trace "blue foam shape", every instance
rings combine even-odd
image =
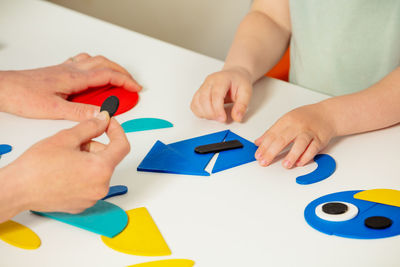
[[[215,173],[221,171],[241,165],[251,162],[255,161],[255,153],[258,147],[253,143],[243,138],[232,132],[229,132],[226,137],[224,141],[239,140],[243,144],[243,148],[239,148],[220,152],[213,168],[212,173]]]
[[[305,219],[310,226],[319,231],[329,235],[334,235],[347,238],[360,239],[373,239],[390,237],[395,236],[400,234],[400,207],[391,206],[363,200],[355,199],[353,196],[361,190],[357,191],[347,191],[330,194],[319,198],[311,202],[306,208],[304,212]],[[320,204],[327,202],[334,202],[337,201],[348,202],[358,207],[359,211],[357,216],[350,220],[341,222],[337,222],[327,221],[320,218],[315,214],[315,208]],[[383,216],[391,219],[393,223],[391,226],[385,229],[373,229],[366,227],[364,223],[365,219],[372,216]]]
[[[133,132],[150,130],[157,129],[173,127],[173,124],[165,120],[156,118],[138,118],[140,119],[135,119],[127,121],[121,124],[122,127],[126,133]]]
[[[4,154],[8,153],[12,151],[12,146],[5,144],[0,144],[0,156]]]
[[[209,173],[204,170],[201,165],[195,164],[180,153],[172,149],[168,146],[159,141],[157,141],[153,146],[149,153],[145,157],[139,165],[137,169],[138,171],[167,173],[182,174],[192,175],[209,176]]]
[[[128,189],[126,186],[122,185],[116,185],[114,186],[110,186],[108,194],[101,200],[105,200],[112,197],[125,194],[127,193]]]
[[[128,222],[128,217],[125,211],[119,207],[111,203],[101,200],[100,200],[92,207],[87,209],[83,212],[79,214],[73,214],[57,212],[40,212],[32,211],[33,213],[60,221],[98,234],[106,236],[111,238],[120,233],[126,226]]]
[[[330,156],[327,154],[319,154],[314,157],[314,161],[318,164],[317,168],[312,172],[302,176],[300,176],[296,178],[296,182],[299,184],[306,185],[318,182],[323,180],[329,177],[335,172],[336,168],[336,163],[334,159]]]
[[[195,153],[195,147],[212,143],[222,142],[228,134],[229,130],[219,132],[205,135],[181,141],[166,145],[159,141],[158,140],[137,168],[138,171],[159,172],[164,173],[185,174],[190,175],[209,176],[210,174],[204,170],[214,154],[201,154]]]

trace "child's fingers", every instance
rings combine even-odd
[[[215,116],[211,101],[211,89],[212,91],[211,85],[204,90],[200,91],[199,98],[199,103],[202,108],[203,117],[207,119],[214,119]]]
[[[266,166],[270,165],[277,155],[286,147],[291,143],[294,137],[293,133],[290,129],[286,129],[285,131],[275,137],[269,146],[265,150],[262,156],[260,157],[262,158],[261,163],[262,166]]]
[[[320,151],[321,147],[319,143],[314,139],[309,145],[305,151],[301,156],[298,161],[296,165],[299,166],[303,166],[308,163],[311,159],[313,159],[316,154]]]
[[[229,85],[228,84],[224,84],[219,88],[214,88],[211,93],[212,105],[214,111],[215,117],[215,119],[221,122],[225,122],[227,117],[225,112],[224,103],[225,97],[229,89]]]
[[[298,160],[299,158],[304,152],[305,151],[312,140],[311,136],[307,134],[302,134],[298,136],[297,136],[294,142],[292,147],[282,163],[283,167],[287,168],[288,169],[292,167]]]
[[[193,97],[190,108],[195,115],[200,118],[203,118],[203,113],[201,105],[199,103],[199,91],[197,91]]]
[[[244,83],[242,83],[238,88],[236,93],[234,97],[234,105],[232,109],[232,114],[231,114],[233,119],[238,122],[242,121],[243,118],[246,111],[251,98],[252,93],[252,89],[250,84]]]

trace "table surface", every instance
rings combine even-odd
[[[306,186],[296,184],[295,178],[316,168],[316,163],[286,171],[279,160],[265,169],[254,162],[206,177],[136,172],[137,166],[157,140],[168,143],[222,130],[228,129],[250,140],[254,140],[282,115],[295,107],[319,101],[328,97],[321,94],[273,79],[264,78],[255,85],[254,96],[245,122],[224,124],[196,118],[189,109],[191,97],[207,75],[222,68],[222,62],[148,37],[49,3],[35,0],[1,0],[0,5],[0,69],[24,69],[56,64],[84,50],[93,55],[102,54],[126,67],[144,87],[139,104],[131,111],[117,117],[120,123],[134,118],[153,117],[166,119],[174,124],[173,128],[127,134],[132,147],[131,152],[115,170],[110,184],[123,184],[129,187],[129,194],[108,200],[126,210],[141,207],[147,207],[172,251],[172,257],[138,257],[117,252],[104,245],[98,235],[26,212],[17,215],[14,219],[33,229],[41,237],[42,245],[38,250],[27,251],[0,242],[0,266],[123,266],[160,259],[185,258],[194,260],[198,266],[398,266],[400,262],[400,236],[377,240],[357,240],[325,235],[309,227],[303,217],[303,210],[309,202],[320,196],[339,191],[378,188],[399,188],[399,127],[336,139],[324,150],[337,160],[337,169],[333,176],[322,182]],[[10,163],[37,141],[75,124],[67,121],[32,120],[1,113],[0,143],[11,144],[15,149],[0,160],[0,168]]]

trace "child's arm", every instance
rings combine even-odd
[[[227,57],[222,71],[214,73],[208,76],[203,84],[193,97],[191,106],[192,110],[197,116],[208,119],[212,119],[225,122],[227,117],[224,108],[224,101],[233,101],[232,118],[236,121],[241,121],[246,110],[252,94],[252,84],[263,75],[278,62],[288,47],[291,32],[289,8],[288,0],[255,0],[250,11],[243,20],[239,27]]]
[[[261,137],[256,140],[256,145],[260,146],[256,153],[256,158],[263,167],[269,165],[280,152],[291,143],[294,143],[292,147],[282,163],[284,167],[289,168],[295,165],[302,166],[307,163],[321,150],[326,146],[333,137],[359,133],[384,128],[396,124],[400,122],[400,66],[379,82],[369,88],[359,92],[347,95],[331,98],[315,104],[301,107],[293,110],[283,116],[268,130]]]

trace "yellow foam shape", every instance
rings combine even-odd
[[[194,266],[195,262],[191,260],[183,259],[174,259],[170,260],[163,260],[150,262],[137,264],[135,265],[127,266],[130,267],[190,267]]]
[[[367,201],[383,204],[400,207],[400,192],[399,190],[387,189],[371,189],[373,190],[368,190],[362,191],[354,195],[354,198]]]
[[[21,248],[26,249],[36,249],[40,247],[41,241],[37,234],[27,227],[14,221],[10,220],[0,224],[0,239],[11,245]]]
[[[112,238],[101,236],[102,241],[108,246],[113,249],[120,252],[140,256],[164,256],[171,255],[171,252],[160,232],[146,208],[141,208],[133,209],[126,212],[128,216],[128,223],[125,229],[119,234]]]

